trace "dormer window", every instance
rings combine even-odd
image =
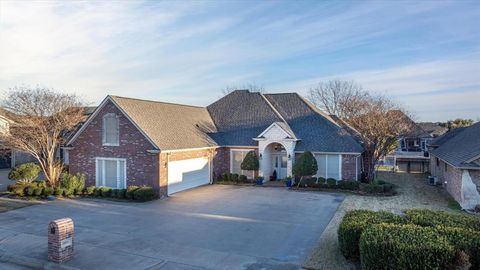
[[[103,121],[102,136],[103,140],[103,145],[106,146],[118,146],[119,144],[119,120],[116,114],[110,113],[105,115],[104,114]]]

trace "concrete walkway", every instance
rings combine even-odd
[[[47,238],[47,225],[50,220],[65,217],[72,217],[75,223],[75,258],[61,266],[82,269],[298,269],[329,222],[344,197],[339,194],[335,194],[289,191],[283,188],[263,188],[244,186],[230,186],[214,185],[199,188],[178,194],[165,200],[145,203],[119,202],[86,199],[57,201],[24,208],[0,214],[0,262],[7,263],[9,268],[18,261],[26,261],[39,268],[52,269],[59,266],[46,262]]]

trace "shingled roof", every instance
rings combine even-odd
[[[114,96],[110,96],[114,103],[122,109],[143,132],[162,150],[168,150],[196,148],[216,146],[216,144],[206,133],[216,131],[215,126],[206,108],[193,106],[129,98]]]
[[[336,124],[334,120],[328,115],[324,113],[302,97],[296,93],[284,93],[280,94],[265,94],[265,96],[288,124],[300,141],[298,141],[295,150],[300,151],[329,152],[346,152],[359,153],[363,151],[362,147],[347,130]]]
[[[252,139],[256,137],[274,122],[281,122],[283,121],[270,105],[266,99],[259,92],[251,92],[247,90],[236,90],[208,106],[207,108],[217,129],[217,132],[208,134],[220,145],[237,146],[256,146],[257,142]]]
[[[137,99],[114,96],[108,96],[106,100],[110,100],[122,110],[140,130],[149,139],[161,150],[170,150],[222,146],[257,146],[255,138],[271,125],[275,123],[297,140],[296,151],[331,152],[340,152],[359,153],[363,151],[362,147],[345,128],[337,124],[333,119],[297,94],[293,93],[281,94],[263,94],[246,90],[237,90],[227,95],[206,107],[200,107]]]
[[[443,160],[456,167],[471,169],[480,169],[480,165],[473,161],[480,159],[480,122],[463,129],[450,131],[433,142],[440,146],[430,152],[431,154]]]

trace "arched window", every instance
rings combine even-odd
[[[118,146],[119,144],[119,121],[117,115],[112,113],[110,113],[103,116],[103,126],[102,130],[103,138],[103,145],[112,146]]]

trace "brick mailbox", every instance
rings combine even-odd
[[[50,222],[48,228],[48,259],[53,262],[60,263],[67,261],[73,257],[74,251],[74,224],[71,218],[67,218],[55,220]]]

